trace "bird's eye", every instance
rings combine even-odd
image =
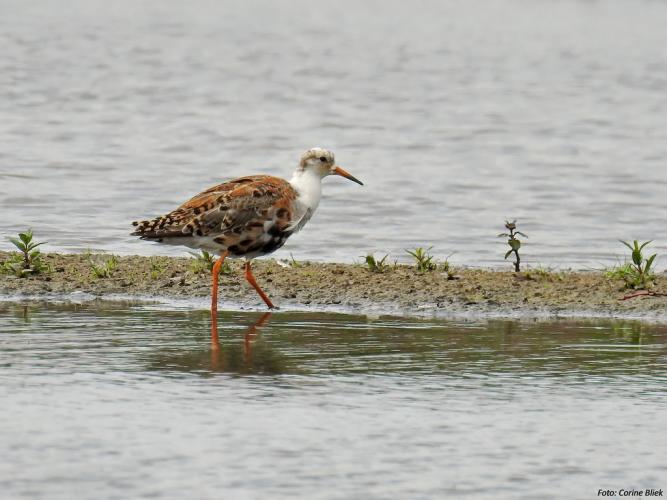
[[[326,157],[323,156],[318,159],[322,162],[326,162],[327,161]]]

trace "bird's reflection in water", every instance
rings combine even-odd
[[[220,336],[222,340],[212,346],[185,354],[181,351],[175,352],[164,351],[151,357],[148,368],[163,371],[186,372],[199,373],[203,375],[218,372],[223,372],[243,374],[277,374],[291,371],[285,357],[273,348],[261,338],[261,328],[267,325],[273,313],[265,312],[255,322],[248,327],[244,333],[242,343],[236,335],[231,335],[223,330]]]
[[[238,346],[229,346],[225,349],[218,339],[211,347],[210,354],[210,359],[211,371],[218,372],[224,372],[228,371],[240,373],[247,373],[266,372],[265,358],[262,354],[265,354],[263,345],[258,346],[258,350],[260,355],[257,364],[255,364],[255,346],[254,346],[259,329],[267,324],[272,316],[272,312],[264,312],[244,333],[243,344],[241,353],[238,352]]]

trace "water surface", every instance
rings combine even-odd
[[[293,238],[277,256],[348,262],[369,251],[404,255],[404,248],[434,245],[434,253],[468,265],[501,265],[506,243],[496,238],[505,218],[517,218],[527,234],[524,261],[563,268],[611,265],[623,251],[618,238],[656,239],[655,250],[667,252],[667,242],[661,240],[667,208],[667,101],[664,96],[667,83],[667,3],[641,0],[613,1],[493,0],[482,3],[451,1],[274,1],[74,0],[66,2],[0,0],[0,236],[32,226],[52,250],[102,249],[122,253],[181,253],[180,249],[156,248],[128,237],[128,221],[169,211],[197,192],[226,178],[253,173],[269,173],[289,177],[302,150],[318,144],[335,150],[339,163],[367,183],[363,188],[341,179],[327,179],[323,204],[305,232]],[[0,237],[0,248],[10,248],[6,238]]]
[[[0,489],[8,499],[123,498],[299,498],[322,499],[365,498],[594,498],[599,488],[664,488],[667,475],[666,394],[667,328],[632,322],[442,321],[313,313],[222,313],[220,351],[209,349],[207,315],[204,311],[164,310],[161,306],[105,303],[61,306],[4,303],[0,305],[0,449]]]

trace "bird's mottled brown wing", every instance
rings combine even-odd
[[[271,176],[260,175],[243,177],[214,186],[197,195],[170,213],[150,220],[134,222],[136,229],[132,234],[147,239],[159,239],[188,236],[214,236],[220,234],[238,233],[250,223],[258,223],[270,215],[269,211],[283,208],[286,212],[296,196],[296,192],[287,181]],[[284,226],[288,227],[291,214],[284,213]]]

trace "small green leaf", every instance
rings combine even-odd
[[[622,240],[619,240],[619,242],[620,242],[630,249],[632,251],[634,250],[633,245],[632,247],[629,243]]]
[[[505,261],[512,253],[513,251],[512,249],[508,251],[507,250],[507,254],[506,252],[504,259],[505,257]]]
[[[15,238],[10,237],[9,239],[19,250],[23,251],[25,247],[25,245],[19,240]]]
[[[32,233],[29,231],[24,233],[19,233],[19,238],[27,245],[29,244],[32,238]]]
[[[643,243],[639,248],[639,250],[642,250],[644,247],[652,242],[652,240],[650,240],[648,241]],[[636,241],[635,243],[637,243]]]
[[[32,243],[32,242],[28,245],[27,249],[28,251],[32,250],[37,247],[46,243],[48,242]]]

